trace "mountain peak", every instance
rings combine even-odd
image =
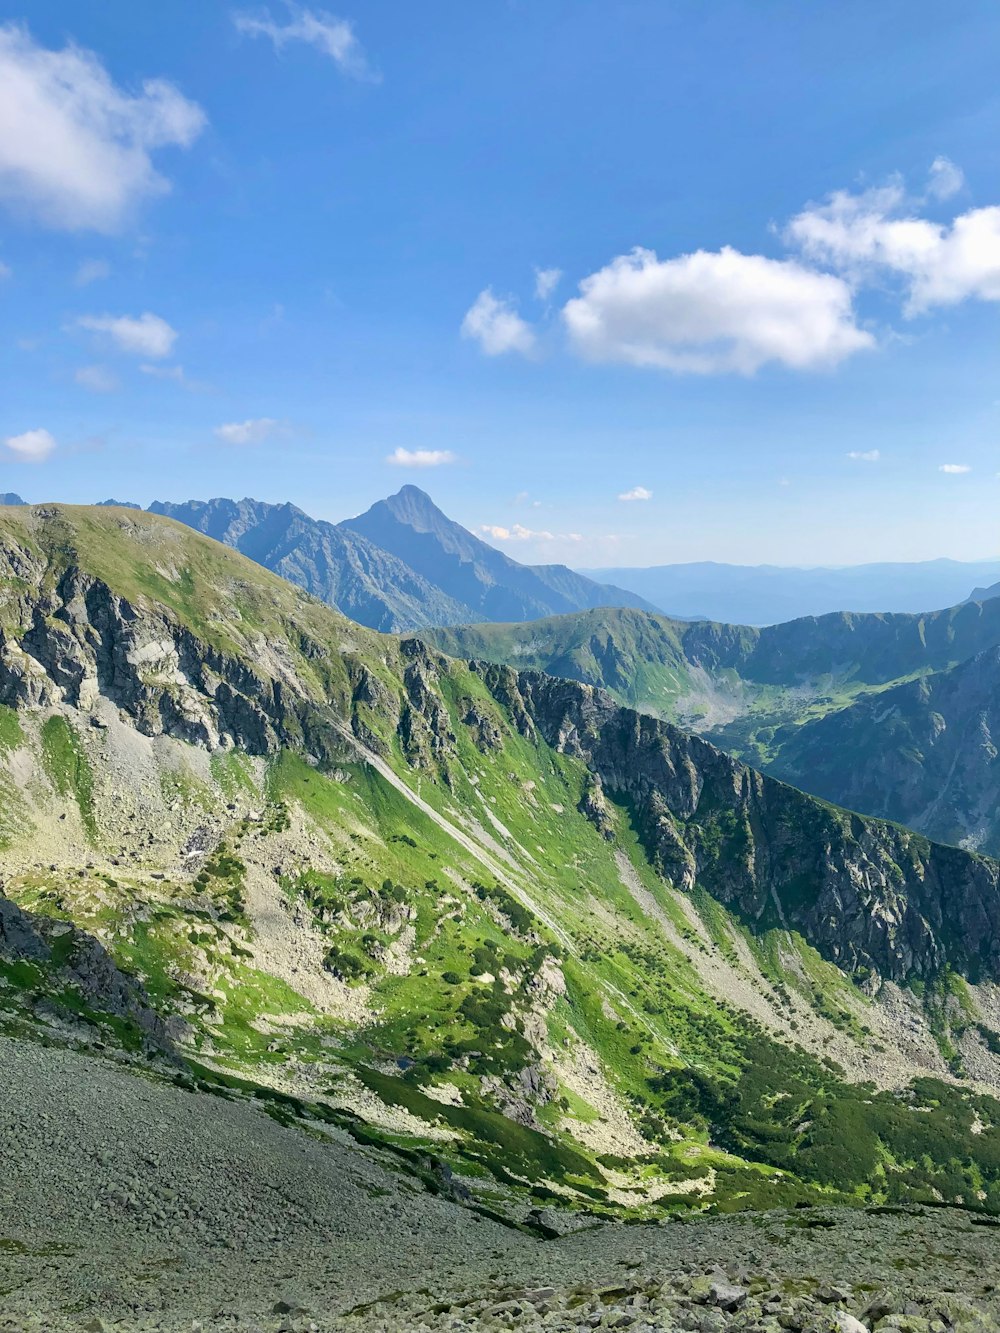
[[[452,522],[438,507],[427,493],[413,484],[405,484],[399,491],[373,506],[373,510],[383,506],[399,521],[423,531],[432,530],[443,524],[450,526]]]

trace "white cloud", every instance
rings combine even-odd
[[[259,14],[236,12],[232,17],[237,30],[246,35],[268,37],[279,51],[289,42],[300,41],[310,45],[335,62],[342,72],[358,78],[375,78],[350,22],[336,17],[322,10],[314,11],[289,3],[290,20],[283,24],[275,21],[266,9]]]
[[[800,370],[833,366],[851,354],[875,345],[872,335],[855,324],[850,286],[839,277],[813,271],[792,260],[778,261],[725,247],[719,252],[697,252],[662,261],[650,250],[638,247],[580,282],[580,296],[567,302],[562,315],[574,347],[585,359],[703,374],[733,371],[748,375],[772,361]]]
[[[77,324],[84,329],[104,335],[122,352],[158,359],[169,356],[178,334],[162,317],[146,312],[137,317],[104,315],[79,317]]]
[[[535,267],[535,296],[542,301],[546,301],[551,296],[563,275],[560,268],[541,268]]]
[[[423,449],[411,450],[398,446],[391,454],[386,457],[385,461],[393,466],[420,468],[428,468],[451,464],[457,461],[457,457],[453,452],[446,450],[429,450]]]
[[[939,155],[932,162],[928,177],[927,190],[935,199],[943,200],[951,197],[962,189],[965,183],[963,171],[947,157]]]
[[[50,432],[44,429],[34,429],[17,435],[5,437],[3,444],[19,460],[29,462],[43,462],[56,447],[56,442]]]
[[[880,460],[880,452],[877,448],[865,451],[853,450],[847,453],[848,458],[856,461],[871,462],[876,462]]]
[[[204,112],[168,82],[158,79],[146,80],[136,95],[117,87],[95,54],[71,45],[55,52],[38,45],[24,26],[9,24],[0,27],[0,197],[13,207],[51,227],[66,230],[94,229],[103,232],[117,231],[140,201],[169,191],[169,182],[155,170],[150,153],[163,146],[190,146],[205,124]]]
[[[637,486],[618,495],[618,500],[623,502],[642,501],[649,501],[652,497],[652,491],[642,486]]]
[[[158,379],[175,381],[179,383],[185,383],[186,377],[182,365],[160,366],[144,363],[139,368],[141,373]]]
[[[104,260],[92,259],[81,262],[77,269],[74,279],[74,284],[78,287],[85,287],[96,281],[108,278],[111,271],[109,263]]]
[[[265,418],[249,419],[242,422],[225,423],[215,428],[214,433],[217,438],[228,444],[235,445],[253,445],[262,443],[285,431],[285,426],[280,420]]]
[[[812,260],[829,265],[859,283],[883,270],[900,277],[906,289],[905,313],[911,317],[935,306],[952,305],[970,298],[1000,302],[1000,206],[973,209],[954,218],[950,224],[940,224],[915,215],[915,207],[897,180],[889,185],[855,195],[845,191],[834,192],[823,205],[808,208],[791,220],[785,238]]]
[[[963,464],[947,463],[939,466],[939,471],[948,474],[964,474],[968,473],[972,470],[970,466]]]
[[[574,533],[556,534],[546,530],[532,530],[520,524],[516,523],[509,527],[498,525],[480,524],[480,531],[496,540],[503,541],[567,541],[576,543],[584,540],[582,534]]]
[[[91,365],[82,367],[75,372],[74,378],[77,384],[91,392],[102,393],[109,393],[114,392],[120,388],[120,382],[113,372],[101,365]]]
[[[478,341],[484,353],[491,356],[512,352],[528,355],[534,350],[535,336],[531,326],[518,315],[510,298],[497,298],[490,287],[483,290],[465,316],[461,328],[462,336]]]

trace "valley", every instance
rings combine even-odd
[[[831,615],[762,628],[675,621],[628,609],[608,609],[517,625],[482,625],[421,631],[423,637],[455,656],[501,661],[565,676],[606,689],[623,703],[695,731],[761,770],[844,807],[902,823],[936,839],[994,855],[1000,851],[995,812],[1000,795],[1000,770],[996,766],[994,699],[998,682],[997,647],[1000,642],[1000,599],[989,598],[922,615]]]

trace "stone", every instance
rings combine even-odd
[[[814,1294],[817,1300],[824,1304],[839,1304],[843,1302],[847,1299],[847,1293],[841,1288],[832,1284],[824,1284],[817,1288]]]
[[[742,1307],[746,1302],[748,1293],[745,1289],[726,1282],[716,1281],[711,1284],[709,1292],[709,1298],[714,1305],[728,1312],[734,1312]]]
[[[868,1327],[853,1315],[846,1311],[835,1311],[833,1315],[833,1324],[838,1333],[869,1333]]]
[[[300,1316],[308,1313],[307,1307],[303,1306],[296,1298],[286,1296],[277,1300],[272,1307],[272,1313],[276,1315],[283,1315]]]

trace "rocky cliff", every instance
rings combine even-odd
[[[758,773],[699,738],[660,721],[619,706],[603,691],[539,674],[479,663],[477,667],[496,698],[559,751],[579,756],[599,779],[605,792],[631,806],[648,852],[666,877],[686,892],[699,885],[755,926],[780,925],[798,930],[827,957],[849,972],[865,971],[892,980],[932,976],[948,965],[974,978],[1000,978],[1000,868],[992,861],[934,843],[899,826],[850,814]]]

